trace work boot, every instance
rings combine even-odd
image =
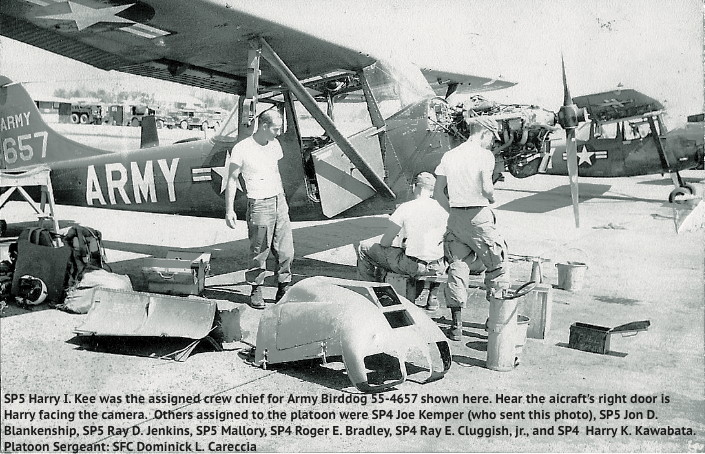
[[[429,312],[433,312],[439,309],[438,293],[440,288],[440,284],[436,283],[431,283],[426,301],[426,305],[425,309]]]
[[[261,286],[257,285],[253,285],[250,297],[250,301],[249,305],[255,309],[263,309],[266,307],[265,302],[263,298]]]
[[[463,324],[462,321],[462,308],[458,307],[450,307],[452,318],[452,322],[448,337],[452,340],[457,341],[461,341],[462,339]]]
[[[280,301],[280,300],[285,294],[288,290],[290,286],[290,282],[287,282],[283,283],[278,283],[278,289],[276,293],[275,299],[275,303]]]

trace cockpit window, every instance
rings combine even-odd
[[[617,138],[618,132],[618,123],[605,123],[603,124],[598,124],[595,126],[595,130],[594,134],[595,138],[602,139],[613,139]]]
[[[410,63],[393,61],[378,61],[363,70],[364,75],[377,102],[383,117],[387,118],[408,106],[435,95],[419,68]]]

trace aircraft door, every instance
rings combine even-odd
[[[322,210],[325,217],[332,217],[375,195],[376,191],[367,180],[346,156],[337,144],[332,143],[311,153],[314,164]],[[349,141],[376,174],[382,177],[384,172],[380,142],[378,137],[379,129],[372,126],[348,138]]]

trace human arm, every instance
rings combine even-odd
[[[241,171],[241,167],[231,162],[228,168],[228,178],[225,191],[225,195],[226,213],[225,217],[226,223],[230,228],[235,228],[237,218],[234,209],[234,201],[237,190],[238,179]]]
[[[379,244],[384,247],[388,247],[391,246],[395,238],[401,230],[401,226],[400,226],[393,222],[390,222],[390,224],[380,240]]]
[[[489,155],[492,156],[491,165],[485,166],[481,171],[481,175],[482,189],[483,195],[492,205],[495,201],[494,196],[494,189],[492,180],[492,176],[494,171],[494,155]]]
[[[447,211],[449,211],[449,202],[448,198],[446,194],[447,183],[447,179],[445,175],[437,175],[435,184],[433,194],[434,199]]]

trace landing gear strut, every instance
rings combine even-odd
[[[661,160],[662,167],[664,171],[669,173],[675,187],[668,196],[669,203],[684,203],[690,196],[695,195],[696,191],[694,186],[684,182],[679,172],[673,168],[672,164],[676,162],[675,158],[663,146],[660,139],[659,132],[656,128],[655,122],[653,116],[649,116],[648,119],[652,136]],[[660,132],[665,132],[665,127],[658,117]]]

